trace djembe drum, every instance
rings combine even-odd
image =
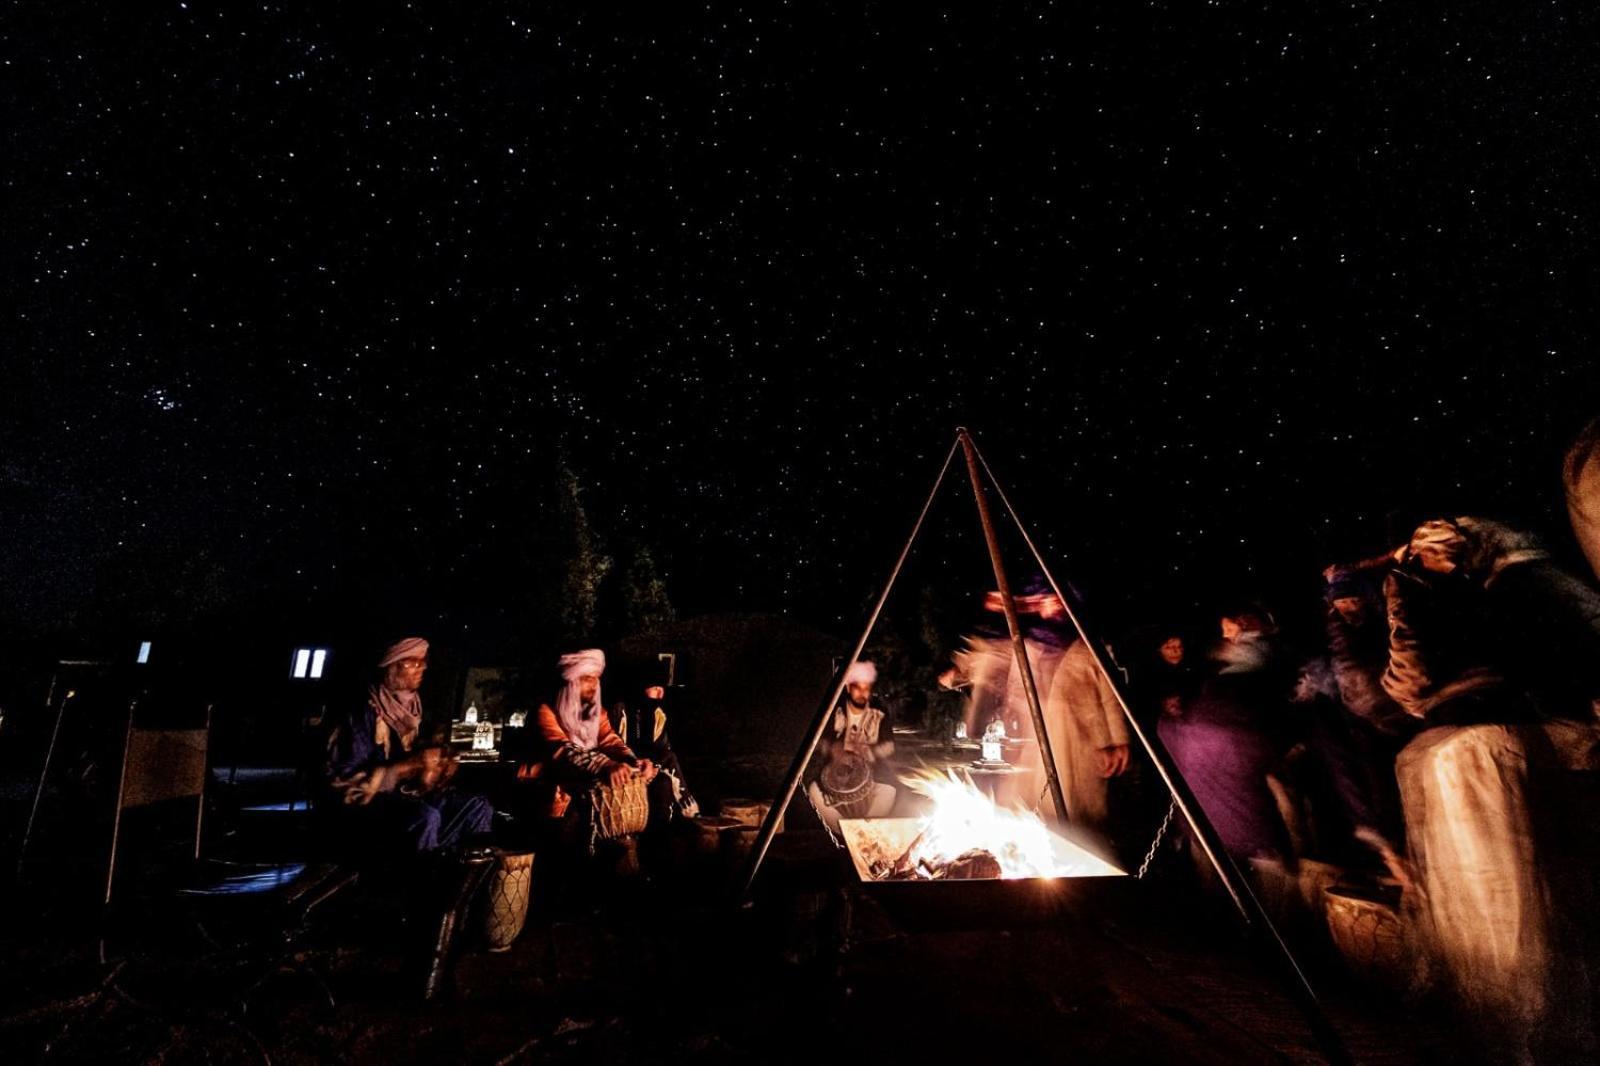
[[[534,852],[515,853],[501,852],[495,866],[488,874],[483,912],[483,935],[489,951],[500,952],[508,950],[525,925],[529,904]]]
[[[635,775],[616,787],[607,783],[594,785],[589,794],[594,836],[595,840],[613,840],[643,831],[647,827],[649,816],[648,785],[643,776]]]
[[[869,813],[873,791],[873,782],[869,765],[864,757],[856,753],[845,751],[836,755],[822,770],[819,782],[824,799],[843,818],[863,818]]]

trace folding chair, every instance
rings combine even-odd
[[[124,810],[145,807],[171,800],[194,799],[194,838],[193,859],[198,861],[200,855],[211,706],[205,706],[205,727],[185,730],[137,728],[134,723],[138,700],[130,704],[128,724],[108,861],[104,902],[108,908],[112,899]]]
[[[149,729],[134,725],[136,707],[131,707],[106,879],[105,904],[109,912],[115,886],[124,811],[193,799],[193,846],[186,869],[161,894],[183,906],[204,938],[214,947],[223,948],[206,925],[215,920],[229,922],[249,917],[256,930],[255,947],[265,947],[266,973],[251,985],[246,995],[276,974],[296,974],[313,978],[331,1005],[332,997],[320,975],[304,966],[288,964],[313,909],[356,881],[356,871],[330,862],[276,862],[200,861],[202,841],[211,706],[206,706],[204,727],[197,729]],[[238,941],[223,950],[236,953],[247,945]]]

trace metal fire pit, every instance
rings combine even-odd
[[[869,837],[878,837],[895,856],[907,849],[921,828],[920,818],[893,818],[885,819],[845,819],[840,822],[841,833],[862,890],[900,925],[915,928],[1014,926],[1041,922],[1088,904],[1100,894],[1128,882],[1125,872],[1058,834],[1051,833],[1052,849],[1059,866],[1072,872],[1053,877],[946,880],[877,880],[870,871],[872,845],[865,843]]]

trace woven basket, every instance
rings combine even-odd
[[[591,792],[591,803],[597,839],[609,840],[641,832],[647,827],[649,814],[648,785],[642,777],[634,777],[619,786],[604,784],[595,786]]]

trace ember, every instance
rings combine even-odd
[[[969,781],[948,770],[943,774],[902,778],[907,786],[932,800],[933,811],[920,819],[844,820],[840,825],[863,880],[966,880],[1075,877],[1117,875],[1122,871],[1052,832],[1034,811],[1002,809]]]

